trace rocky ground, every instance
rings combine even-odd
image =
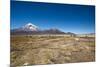
[[[68,63],[85,62],[95,61],[95,38],[93,37],[74,37],[58,36],[38,36],[40,37],[36,36],[11,36],[11,66],[17,66],[30,65],[47,64],[57,64]]]

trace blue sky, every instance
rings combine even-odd
[[[11,4],[11,29],[17,28],[22,26],[28,23],[33,23],[33,24],[38,26],[41,30],[42,29],[57,28],[65,32],[81,33],[94,33],[95,29],[95,7],[93,6],[86,5],[82,6],[84,5],[80,5],[64,4],[56,4],[46,3],[34,2],[30,2],[16,1],[12,1]]]

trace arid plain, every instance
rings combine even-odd
[[[56,64],[69,63],[84,62],[88,62],[95,61],[95,37],[79,37],[63,36],[44,36],[40,35],[42,36],[36,35],[26,35],[28,36],[22,35],[13,35],[15,36],[11,36],[11,65],[14,66],[32,65],[43,64]]]

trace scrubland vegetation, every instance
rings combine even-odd
[[[32,65],[43,64],[56,64],[69,63],[84,62],[88,62],[95,61],[95,37],[76,37],[60,36],[36,36],[32,35],[28,36],[20,36],[20,35],[18,36],[14,35],[16,36],[11,36],[11,65],[14,66]]]

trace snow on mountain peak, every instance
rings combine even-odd
[[[23,30],[28,31],[37,31],[38,27],[35,25],[31,23],[29,23],[22,27]]]
[[[24,26],[26,27],[32,27],[37,28],[37,26],[31,23],[29,23]]]

